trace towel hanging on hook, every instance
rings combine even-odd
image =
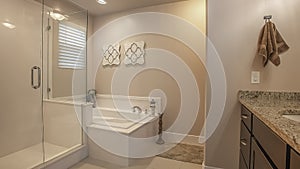
[[[279,54],[283,53],[289,49],[289,47],[284,40],[277,29],[274,23],[273,24],[270,20],[272,17],[272,15],[266,15],[268,16],[264,16],[265,22],[265,24],[262,29],[259,36],[258,42],[258,46],[257,50],[256,55],[263,58],[263,64],[264,68],[267,64],[269,60],[270,61],[276,66],[280,65],[280,59]]]
[[[272,20],[272,15],[268,15],[264,16],[265,23],[268,22],[270,22],[271,18]]]

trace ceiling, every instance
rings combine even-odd
[[[107,2],[107,4],[105,5],[101,5],[96,2],[96,0],[71,0],[71,1],[80,6],[88,10],[90,14],[95,15],[93,16],[105,15],[111,13],[119,12],[137,8],[141,8],[144,7],[157,5],[174,2],[183,1],[187,1],[185,0],[106,0]]]

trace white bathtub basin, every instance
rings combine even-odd
[[[138,123],[146,123],[143,120],[150,116],[150,114],[140,113],[135,113],[127,111],[118,111],[114,109],[106,108],[94,108],[93,111],[92,123],[95,124],[99,125],[108,126],[112,127],[117,128],[127,129]]]

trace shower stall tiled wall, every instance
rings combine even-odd
[[[85,104],[86,86],[86,58],[85,41],[80,44],[85,47],[76,48],[76,44],[71,43],[72,38],[61,39],[59,32],[59,25],[64,24],[81,31],[85,36],[87,29],[87,11],[66,0],[1,0],[0,13],[0,71],[1,81],[0,91],[1,95],[0,100],[0,168],[19,169],[33,168],[39,166],[45,167],[46,163],[52,160],[58,159],[67,153],[84,145],[84,139],[81,125],[80,112],[75,112],[76,102],[74,101],[70,102],[62,101],[58,98],[63,97],[77,96],[81,98],[81,103]],[[66,56],[76,67],[59,67],[59,59]],[[59,20],[52,15],[58,13],[65,17],[63,20]],[[71,37],[76,37],[74,32],[70,32]],[[61,54],[67,50],[68,55]],[[62,49],[61,45],[65,45],[66,49]],[[80,59],[81,67],[77,66]],[[86,37],[82,38],[86,41]]]

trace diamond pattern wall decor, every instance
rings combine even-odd
[[[124,63],[127,65],[133,65],[140,64],[140,65],[144,64],[145,60],[144,58],[145,54],[145,49],[144,51],[145,43],[144,41],[141,41],[139,42],[125,43],[124,48],[125,46],[124,55],[125,53],[125,58]]]
[[[102,65],[104,66],[107,65],[119,65],[120,63],[120,45],[118,44],[114,44],[116,45],[108,45],[103,47],[104,52],[103,57]]]

